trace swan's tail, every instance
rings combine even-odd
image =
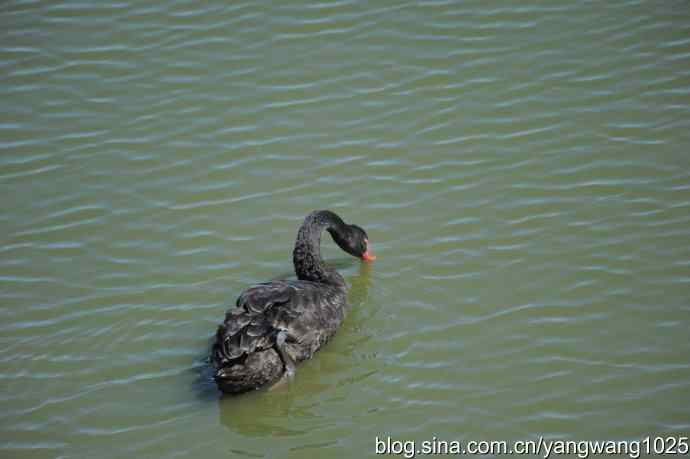
[[[243,362],[220,368],[215,373],[214,378],[219,389],[225,393],[239,393],[257,389],[270,383],[278,379],[283,374],[283,364],[278,354],[272,349],[262,351],[250,354]]]

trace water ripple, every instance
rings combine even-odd
[[[371,454],[372,431],[407,438],[480,439],[491,429],[493,438],[636,438],[645,433],[680,434],[689,425],[682,403],[690,382],[687,339],[689,234],[687,69],[688,21],[681,7],[640,8],[645,2],[622,0],[594,5],[577,2],[493,5],[442,1],[367,6],[348,0],[297,5],[244,2],[230,4],[158,3],[9,2],[0,8],[6,31],[0,59],[4,115],[0,116],[0,186],[3,192],[0,249],[2,422],[0,448],[9,455],[140,456],[222,454],[292,457],[307,451],[337,457],[345,444],[354,455]],[[211,379],[199,375],[215,325],[241,289],[256,281],[291,275],[291,245],[298,222],[312,208],[331,208],[366,228],[379,259],[368,271],[350,260],[340,267],[352,288],[353,308],[337,337],[300,369],[293,387],[218,401]],[[324,237],[327,259],[341,260],[332,242]]]

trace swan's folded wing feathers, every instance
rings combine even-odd
[[[250,336],[262,336],[270,332],[272,327],[265,321],[263,317],[261,317],[260,320],[255,319],[251,323],[246,330],[246,334]]]
[[[224,323],[220,326],[217,337],[217,343],[223,343],[216,347],[215,356],[220,363],[236,360],[246,354],[250,354],[259,349],[271,347],[274,328],[269,316],[273,315],[270,311],[289,302],[292,298],[294,289],[288,281],[274,281],[253,286],[242,292],[237,301],[237,306],[227,311]]]
[[[224,325],[226,329],[226,335],[236,335],[239,331],[245,327],[251,322],[252,318],[244,309],[238,308],[227,312]]]
[[[240,340],[239,347],[245,352],[250,352],[254,339],[255,338],[250,336],[245,333],[240,333],[239,336],[240,336]]]
[[[259,314],[270,308],[274,305],[287,303],[292,297],[293,290],[287,282],[280,281],[259,284],[249,288],[240,295],[237,301],[237,306],[243,308],[247,311],[255,314]]]
[[[228,335],[226,334],[223,340],[223,355],[226,359],[231,360],[239,358],[244,352],[244,351],[241,345],[241,335],[237,334],[233,335]]]
[[[250,325],[240,335],[240,344],[239,346],[244,353],[250,354],[258,350],[262,350],[272,346],[271,334],[256,334],[259,329]]]

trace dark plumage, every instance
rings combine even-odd
[[[347,285],[339,273],[323,264],[320,254],[320,242],[322,230],[327,229],[340,248],[352,255],[367,260],[375,259],[368,251],[368,241],[366,233],[358,226],[345,224],[335,213],[328,211],[314,211],[306,217],[298,232],[293,253],[293,261],[298,280],[294,281],[282,280],[259,284],[249,288],[240,294],[235,307],[227,311],[224,322],[219,326],[211,355],[212,362],[216,370],[215,379],[220,390],[227,393],[237,393],[259,388],[278,379],[285,374],[293,375],[295,363],[308,359],[334,334],[342,321],[345,313],[347,296]]]

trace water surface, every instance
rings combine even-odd
[[[0,323],[0,448],[2,457],[372,457],[376,434],[403,440],[443,440],[638,439],[647,435],[687,435],[690,431],[690,43],[690,12],[685,1],[389,2],[342,2],[128,2],[110,3],[7,1],[0,6]],[[329,208],[367,230],[379,260],[368,266],[346,256],[328,239],[323,252],[350,282],[352,310],[337,337],[299,370],[295,382],[287,389],[222,399],[209,379],[205,357],[215,327],[241,290],[258,281],[291,276],[291,245],[303,216],[315,208]]]

